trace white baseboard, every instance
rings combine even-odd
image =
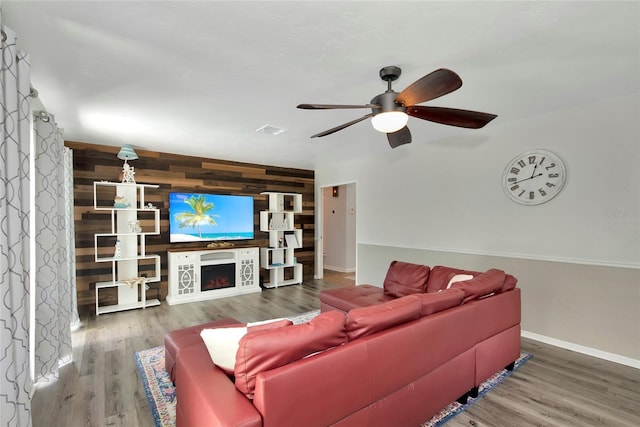
[[[603,351],[593,348],[577,344],[522,330],[520,336],[551,345],[595,357],[635,368],[640,370],[640,360],[635,359]]]
[[[325,264],[324,269],[338,272],[343,273],[352,273],[356,271],[356,268],[350,268],[338,267],[326,265]]]

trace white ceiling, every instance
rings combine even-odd
[[[300,103],[365,104],[387,87],[377,74],[386,65],[400,66],[404,73],[392,86],[398,92],[423,75],[443,66],[458,72],[464,83],[461,89],[426,104],[498,113],[499,117],[481,130],[467,130],[409,118],[414,143],[396,149],[410,151],[412,146],[469,133],[490,135],[493,127],[595,101],[640,92],[640,2],[626,2],[445,2],[297,1],[273,2],[219,1],[41,2],[4,0],[1,4],[3,23],[18,33],[20,49],[30,54],[32,85],[39,91],[41,101],[65,131],[65,139],[107,145],[133,144],[134,148],[246,162],[312,169],[330,159],[383,153],[390,150],[385,135],[377,132],[365,121],[326,137],[310,139],[311,135],[367,114],[368,110],[307,111],[294,108]],[[254,132],[265,124],[288,129],[278,136]]]

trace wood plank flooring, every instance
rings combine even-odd
[[[61,368],[59,380],[50,385],[36,388],[32,402],[33,427],[100,427],[104,426],[153,427],[153,422],[141,382],[136,370],[133,352],[163,344],[164,334],[168,331],[224,317],[233,317],[242,321],[254,321],[296,314],[319,308],[318,294],[321,290],[350,285],[354,282],[328,273],[323,281],[309,281],[301,285],[268,290],[255,294],[204,302],[170,306],[165,303],[158,307],[96,316],[92,314],[82,316],[83,327],[73,334],[73,350],[74,362]],[[590,357],[523,338],[523,350],[535,355],[525,365],[471,408],[448,423],[454,426],[640,426],[640,370]]]

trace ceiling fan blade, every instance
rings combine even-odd
[[[395,148],[401,145],[406,144],[411,142],[411,134],[407,126],[406,126],[401,129],[395,132],[391,133],[387,133],[387,137],[391,148]]]
[[[418,106],[412,106],[407,109],[407,114],[414,117],[442,124],[460,127],[477,129],[482,127],[498,116],[493,114],[474,111],[440,107]]]
[[[321,109],[349,109],[370,108],[380,108],[380,106],[375,104],[355,105],[344,105],[322,104],[300,104],[296,108],[303,109],[308,109],[312,110]]]
[[[396,102],[408,107],[416,104],[434,99],[454,91],[462,86],[462,79],[454,72],[447,69],[439,69],[424,76],[403,90],[396,98]]]
[[[326,136],[341,130],[352,125],[364,120],[372,116],[372,112],[362,117],[343,124],[330,129],[311,136],[311,138],[320,137]]]

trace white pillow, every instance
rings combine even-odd
[[[247,323],[247,328],[251,327],[252,326],[256,326],[263,325],[271,323],[276,322],[283,320],[285,320],[288,318],[277,318],[275,319],[270,319],[261,321],[251,322]]]
[[[450,289],[450,288],[454,283],[468,280],[473,279],[473,275],[465,274],[457,274],[452,277],[447,286],[446,289]]]
[[[229,373],[233,373],[235,367],[236,357],[240,339],[247,333],[247,327],[230,327],[226,328],[203,329],[200,334],[206,346],[210,356],[215,365]]]
[[[280,318],[248,323],[245,327],[233,327],[225,328],[203,329],[200,334],[206,346],[213,363],[229,374],[234,372],[236,357],[240,339],[245,335],[250,327],[263,325],[287,319],[285,318]]]

